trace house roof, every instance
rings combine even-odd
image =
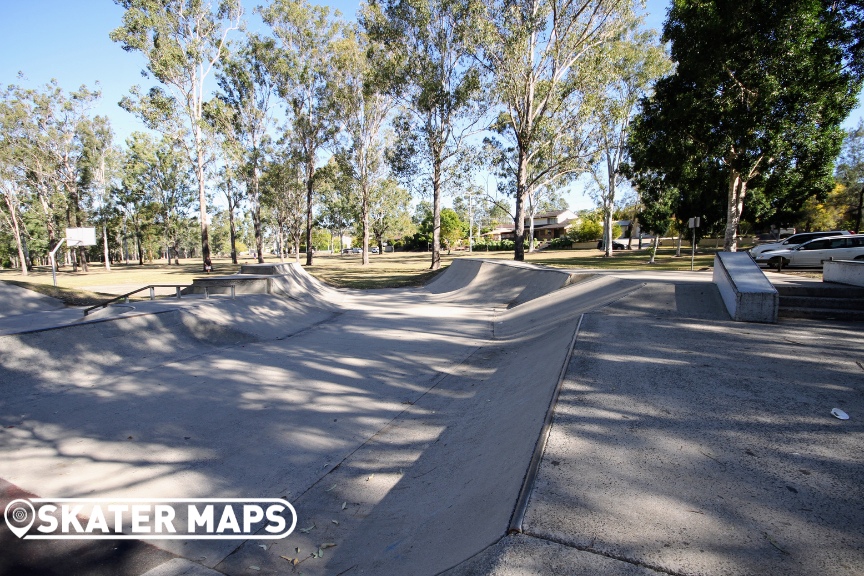
[[[559,216],[570,211],[568,210],[560,210],[558,211],[551,211],[539,213],[534,216],[534,218],[551,218]]]
[[[548,224],[542,225],[535,225],[533,230],[552,229],[562,229],[567,228],[574,224],[577,221],[574,219],[569,219],[559,223]]]

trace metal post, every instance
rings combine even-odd
[[[205,286],[204,289],[204,291],[205,299],[209,299],[210,295],[209,294],[209,288]]]
[[[176,297],[178,300],[181,299],[181,288],[178,286],[176,286],[175,289],[176,293]]]
[[[230,288],[231,295],[231,299],[234,300],[235,298],[235,285],[231,285]]]
[[[52,267],[52,274],[53,286],[55,287],[57,286],[56,279],[56,255],[55,257],[56,252],[60,247],[66,240],[64,236],[58,243],[52,251],[51,250],[50,256]]]
[[[155,300],[155,288],[152,286],[150,286],[149,289],[150,299],[151,301]]]
[[[691,255],[691,271],[695,270],[694,269],[695,251],[695,228],[696,230],[695,226],[692,230],[693,230],[692,236]]]

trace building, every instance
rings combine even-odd
[[[538,213],[533,217],[534,229],[534,238],[542,242],[552,240],[566,235],[571,228],[578,223],[579,219],[577,215],[569,210],[561,210]],[[501,239],[515,239],[515,233],[514,227],[496,229],[495,233],[499,234]],[[526,235],[529,231],[531,219],[527,217],[524,219]]]

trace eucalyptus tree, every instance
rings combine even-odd
[[[368,36],[357,27],[347,29],[344,38],[334,44],[339,80],[335,85],[333,95],[334,105],[339,114],[339,123],[346,141],[338,150],[336,158],[341,170],[354,182],[362,240],[362,264],[366,266],[369,262],[370,212],[374,193],[383,189],[378,186],[384,177],[384,143],[381,138],[382,127],[393,107],[394,98],[384,90],[374,64],[368,57],[368,52],[375,49],[370,43]]]
[[[121,26],[110,33],[111,39],[122,44],[124,50],[141,52],[148,64],[144,76],[153,75],[165,88],[153,87],[145,95],[137,85],[121,102],[121,106],[142,118],[148,127],[162,132],[172,138],[179,135],[197,178],[203,266],[205,271],[212,269],[208,233],[206,179],[207,140],[202,119],[206,97],[205,81],[221,58],[226,54],[227,35],[240,27],[243,10],[240,0],[219,0],[218,4],[204,0],[115,0],[125,11]]]
[[[671,42],[671,55],[677,66],[675,72],[657,83],[653,98],[644,102],[638,121],[640,137],[635,140],[649,147],[639,155],[647,161],[633,166],[638,170],[658,170],[679,188],[696,173],[713,174],[718,168],[724,176],[726,190],[714,192],[725,196],[726,208],[724,250],[737,249],[737,232],[747,199],[757,189],[766,196],[764,203],[784,204],[786,211],[814,195],[823,195],[832,186],[831,165],[840,149],[842,138],[840,124],[855,105],[864,73],[860,36],[860,3],[851,1],[769,0],[715,3],[679,0],[673,4],[664,27],[664,39]]]
[[[845,207],[852,216],[851,221],[855,223],[851,228],[860,233],[864,208],[864,120],[859,120],[857,127],[848,131],[846,135],[836,172],[837,179],[844,187]]]
[[[637,27],[641,19],[634,19],[622,36],[604,45],[600,52],[599,71],[605,79],[605,89],[598,93],[594,116],[596,146],[599,152],[598,158],[590,167],[604,221],[604,256],[611,257],[613,252],[612,221],[618,189],[627,180],[621,172],[621,164],[627,161],[626,145],[632,119],[636,112],[640,100],[647,96],[654,82],[671,71],[671,63],[663,47],[657,43],[653,31],[639,31]]]
[[[306,196],[306,265],[313,265],[312,227],[313,221],[314,186],[318,154],[331,144],[338,130],[337,113],[331,96],[337,79],[334,44],[343,37],[345,25],[339,18],[339,13],[335,12],[332,17],[328,7],[311,5],[305,0],[276,0],[268,6],[260,10],[265,22],[270,25],[277,40],[278,52],[272,62],[272,71],[278,79],[279,94],[286,103],[293,144],[296,148],[302,165]]]
[[[237,233],[235,219],[236,211],[241,204],[243,199],[243,195],[239,185],[238,179],[233,166],[224,165],[218,171],[216,188],[223,194],[226,201],[227,208],[229,239],[229,248],[233,265],[238,263],[236,242],[237,240]]]
[[[84,144],[83,173],[81,180],[86,181],[92,189],[91,199],[92,215],[102,228],[103,257],[106,270],[110,272],[110,254],[108,238],[108,227],[112,214],[112,203],[113,199],[110,193],[111,184],[118,176],[120,157],[120,151],[113,145],[113,132],[107,118],[102,116],[95,116],[90,126],[85,126],[83,136]]]
[[[49,238],[49,250],[54,248],[60,240],[58,230],[60,222],[65,221],[66,227],[79,227],[85,223],[87,216],[82,205],[90,191],[86,159],[88,146],[104,146],[98,137],[91,138],[94,124],[108,124],[106,119],[94,120],[91,116],[91,108],[101,94],[84,86],[67,94],[53,79],[41,89],[28,89],[18,86],[10,87],[19,106],[23,108],[24,116],[16,131],[20,146],[19,161],[40,202]],[[69,249],[75,271],[80,265],[86,272],[87,264],[84,252],[76,247]],[[101,136],[111,137],[109,131]]]
[[[19,128],[26,119],[25,110],[15,98],[12,91],[5,88],[0,96],[0,193],[3,197],[5,210],[0,205],[0,216],[11,234],[15,243],[22,275],[27,275],[31,264],[26,237],[26,229],[23,222],[22,205],[27,202],[28,191],[26,185],[26,176],[21,164],[22,142]]]
[[[304,174],[301,163],[287,151],[283,151],[280,155],[275,157],[265,164],[262,177],[262,203],[268,214],[268,219],[274,224],[280,253],[280,261],[284,261],[286,238],[290,241],[295,253],[295,261],[300,262],[300,247],[307,221],[306,216],[307,201]],[[320,169],[316,177],[320,177]]]
[[[495,91],[505,110],[498,119],[499,133],[505,135],[514,150],[515,178],[515,260],[524,260],[524,216],[529,194],[543,182],[551,183],[585,171],[591,158],[589,120],[592,113],[590,96],[602,89],[602,81],[596,69],[599,61],[597,55],[604,45],[616,39],[632,20],[633,0],[497,0],[490,3],[486,17],[478,21],[483,40],[482,59],[495,80]]]
[[[388,178],[377,182],[373,191],[369,208],[369,227],[381,254],[384,252],[384,241],[388,239],[399,238],[408,233],[413,227],[411,221],[410,206],[411,196],[407,189],[400,186],[395,180]]]
[[[475,28],[482,10],[482,3],[475,0],[371,0],[361,16],[361,23],[378,47],[372,56],[382,82],[386,81],[401,106],[401,111],[394,123],[397,140],[390,161],[396,173],[416,190],[432,190],[432,259],[430,269],[440,268],[441,216],[441,199],[445,189],[454,189],[470,138],[484,128],[483,122],[486,106],[483,100],[481,71],[476,59],[477,43]]]
[[[334,157],[319,171],[318,198],[319,208],[316,222],[318,226],[330,232],[331,238],[338,233],[340,240],[340,248],[344,250],[344,239],[346,232],[355,224],[358,219],[357,209],[358,205],[355,180],[340,167],[338,160]],[[372,212],[373,207],[370,207],[370,219]]]
[[[275,91],[275,81],[267,62],[272,56],[275,45],[273,39],[252,35],[235,53],[221,62],[217,81],[220,90],[208,115],[218,131],[223,135],[228,152],[227,158],[237,158],[239,162],[238,171],[244,175],[246,183],[246,194],[251,212],[258,262],[263,263],[263,237],[260,192],[260,175],[270,137],[268,132],[272,123],[271,99]]]
[[[127,141],[127,150],[124,163],[123,188],[120,194],[136,228],[136,233],[140,244],[147,226],[154,237],[157,233],[162,237],[170,265],[173,253],[175,261],[179,265],[179,246],[186,217],[194,201],[194,190],[190,169],[178,142],[163,137],[158,141],[145,132],[134,132]],[[150,218],[141,218],[130,213],[140,208]],[[144,257],[139,250],[139,261]]]

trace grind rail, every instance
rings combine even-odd
[[[118,296],[99,304],[89,307],[84,310],[84,316],[97,309],[104,308],[115,302],[122,300],[127,303],[129,302],[129,297],[145,290],[149,290],[149,298],[151,301],[156,299],[155,288],[175,288],[175,298],[181,299],[182,289],[190,287],[190,285],[164,284],[158,285],[149,285]],[[223,285],[210,285],[204,286],[204,298],[209,300],[211,288],[230,288],[231,299],[235,299],[235,285],[231,284]]]

